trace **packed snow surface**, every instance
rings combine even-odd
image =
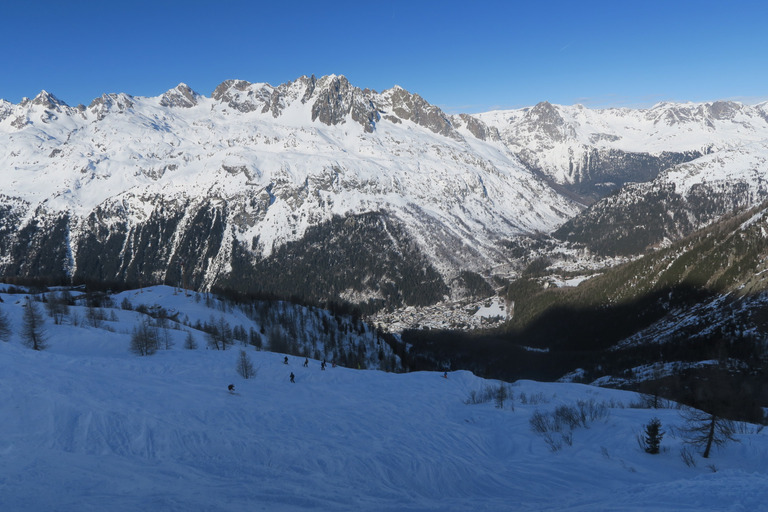
[[[244,511],[357,510],[426,511],[430,510],[643,511],[728,511],[761,510],[768,495],[768,437],[753,430],[738,436],[740,441],[715,451],[709,460],[698,458],[698,467],[686,467],[679,456],[682,441],[671,433],[681,420],[677,411],[627,408],[637,397],[632,393],[573,384],[523,381],[510,384],[515,399],[498,408],[493,403],[466,404],[470,394],[498,384],[464,372],[395,374],[338,367],[322,371],[317,360],[304,369],[301,359],[268,352],[248,351],[258,370],[256,377],[245,381],[234,372],[238,350],[205,350],[202,337],[198,350],[183,349],[184,331],[174,331],[176,346],[145,358],[129,353],[129,335],[139,316],[133,311],[114,310],[119,320],[108,322],[112,330],[45,323],[50,347],[39,353],[20,344],[23,296],[0,293],[0,308],[10,319],[14,335],[0,347],[0,511]],[[549,412],[560,404],[575,404],[578,399],[608,404],[608,416],[573,432],[573,442],[554,452],[528,426],[534,411]],[[161,287],[117,295],[117,303],[127,296],[134,305],[157,303],[203,321],[216,312]],[[635,435],[656,415],[667,432],[659,456],[640,451]],[[84,316],[86,310],[73,306],[71,315]],[[235,395],[226,391],[229,383],[236,385]]]

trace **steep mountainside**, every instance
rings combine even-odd
[[[208,99],[183,84],[155,99],[109,93],[87,106],[69,107],[47,92],[15,105],[0,103],[0,141],[7,150],[0,157],[0,169],[6,184],[0,214],[0,275],[135,282],[182,282],[199,289],[221,284],[262,290],[272,283],[288,284],[286,290],[313,290],[312,297],[322,299],[351,298],[395,305],[431,302],[466,291],[447,287],[464,271],[479,272],[509,260],[500,242],[517,234],[551,230],[580,210],[527,170],[484,124],[468,116],[448,116],[418,96],[396,87],[381,94],[352,86],[344,77],[330,76],[303,78],[277,87],[234,80],[223,82]],[[287,244],[324,247],[341,244],[354,254],[371,254],[390,262],[388,269],[355,276],[356,270],[337,265],[318,266],[311,256],[299,282],[289,280],[293,256],[278,256]],[[342,240],[335,236],[338,227],[362,218],[379,218],[382,222],[370,222],[362,236]],[[397,282],[397,297],[387,290]]]
[[[667,169],[651,182],[628,185],[615,194],[605,198],[559,228],[554,234],[561,239],[583,243],[596,252],[623,255],[641,254],[650,247],[661,245],[681,238],[729,213],[754,206],[768,199],[768,182],[765,175],[768,170],[768,138],[711,153],[693,161]]]
[[[511,282],[505,293],[515,313],[504,329],[476,334],[412,330],[402,335],[417,360],[409,362],[412,368],[438,369],[446,365],[468,369],[493,378],[566,379],[639,389],[655,389],[656,393],[695,404],[709,395],[739,408],[741,414],[756,420],[763,418],[762,408],[768,407],[768,352],[765,341],[768,337],[768,236],[768,202],[725,218],[673,244],[580,281],[577,286],[563,286],[561,277],[548,268]],[[700,389],[702,396],[692,396],[693,389]]]

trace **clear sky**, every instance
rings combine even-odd
[[[45,89],[71,105],[86,104],[103,93],[124,92],[138,96],[155,96],[183,82],[205,96],[224,80],[234,78],[277,85],[304,75],[344,74],[355,86],[381,91],[397,84],[452,113],[528,106],[544,100],[561,104],[583,103],[588,106],[649,106],[659,101],[702,101],[732,99],[753,103],[768,99],[768,0],[725,0],[499,1],[363,0],[349,1],[247,0],[165,0],[6,0],[0,4],[0,98],[16,103]]]

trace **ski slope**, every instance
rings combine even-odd
[[[0,346],[0,511],[296,511],[319,510],[425,511],[506,510],[535,511],[728,511],[761,510],[768,495],[768,439],[765,432],[739,434],[740,442],[715,451],[709,460],[698,458],[695,469],[684,465],[679,456],[681,440],[671,434],[672,427],[682,422],[676,409],[647,410],[626,407],[638,397],[632,393],[573,384],[523,381],[510,384],[515,399],[499,410],[492,402],[468,405],[469,394],[497,384],[465,372],[396,374],[338,367],[322,371],[316,359],[303,368],[303,358],[290,356],[286,367],[282,354],[248,349],[258,374],[246,381],[234,371],[239,350],[207,350],[201,335],[198,350],[183,349],[184,331],[172,331],[176,345],[146,358],[129,353],[129,335],[139,316],[135,311],[114,310],[119,321],[106,323],[115,331],[45,321],[50,348],[38,353],[23,346],[17,332],[21,325],[23,296],[0,293],[0,308],[9,318],[15,334]],[[590,399],[610,405],[608,417],[573,431],[573,444],[554,452],[528,426],[532,413]],[[214,311],[161,287],[118,294],[115,299],[177,308],[193,319],[207,320]],[[659,416],[667,433],[659,456],[642,453],[634,437],[653,416]],[[84,308],[72,307],[70,316],[85,315]],[[229,383],[236,385],[235,395],[226,391]],[[291,371],[297,383],[288,382]]]

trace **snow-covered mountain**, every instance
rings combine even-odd
[[[640,254],[652,247],[667,245],[729,214],[761,204],[768,196],[768,138],[759,141],[747,142],[710,153],[692,161],[671,167],[663,171],[653,181],[627,185],[615,194],[602,199],[558,229],[555,233],[558,238],[583,243],[596,252],[631,255]]]
[[[298,296],[317,301],[342,299],[367,306],[369,311],[487,297],[499,283],[490,276],[513,277],[530,261],[513,239],[557,231],[557,236],[604,253],[636,254],[653,245],[685,234],[737,208],[752,205],[766,197],[762,179],[768,144],[768,104],[749,106],[733,102],[658,105],[646,110],[619,109],[595,110],[542,103],[530,108],[473,115],[448,115],[418,95],[397,87],[379,93],[353,86],[343,76],[304,77],[279,86],[235,80],[224,81],[206,98],[183,84],[155,98],[108,93],[86,106],[70,107],[45,91],[16,105],[0,100],[0,169],[4,186],[0,193],[0,275],[36,277],[65,281],[165,282],[203,289],[221,287]],[[584,204],[597,200],[583,215]]]
[[[554,182],[583,195],[597,198],[626,183],[651,181],[661,171],[674,165],[697,159],[703,155],[737,148],[747,144],[764,142],[768,136],[768,103],[751,106],[731,101],[716,101],[704,103],[660,103],[648,109],[615,108],[611,109],[588,109],[581,105],[563,106],[542,102],[533,107],[506,111],[494,111],[473,116],[496,131],[509,148],[528,166],[541,172]]]
[[[191,286],[210,287],[229,277],[230,283],[240,280],[238,273],[263,262],[263,280],[275,275],[273,261],[281,246],[306,243],[308,234],[326,241],[346,220],[367,227],[359,239],[338,240],[335,244],[358,246],[363,259],[386,257],[413,268],[412,285],[436,283],[422,302],[433,302],[452,292],[445,284],[464,270],[478,272],[507,261],[501,242],[517,234],[552,230],[580,210],[525,168],[503,143],[488,136],[483,124],[468,116],[448,116],[418,96],[398,87],[379,93],[354,87],[343,77],[327,76],[319,79],[303,77],[278,87],[231,80],[217,87],[211,98],[202,97],[183,84],[159,97],[145,98],[119,94],[103,95],[88,106],[68,107],[46,91],[17,105],[0,103],[0,168],[3,174],[0,264],[3,274],[127,281],[187,281]],[[357,283],[338,276],[327,294],[357,300],[404,301],[383,288],[393,283],[403,289],[402,275],[362,275]]]

